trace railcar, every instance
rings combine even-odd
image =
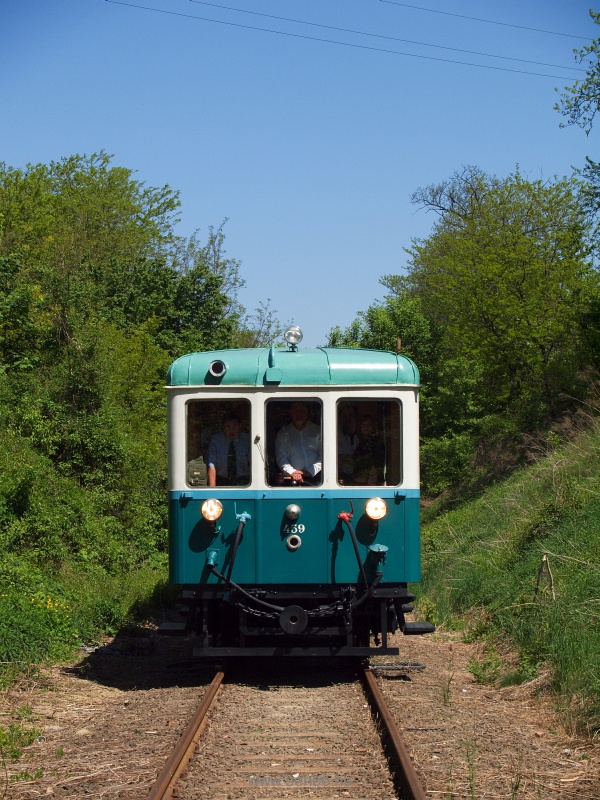
[[[285,331],[286,346],[191,353],[176,360],[168,371],[169,521],[170,582],[179,585],[188,610],[185,623],[169,625],[197,636],[196,656],[364,656],[399,653],[387,640],[398,627],[406,635],[432,632],[431,624],[406,621],[413,599],[407,584],[420,581],[419,490],[419,374],[414,362],[399,353],[349,348],[301,348],[301,330],[295,326]],[[306,460],[302,469],[294,460]]]

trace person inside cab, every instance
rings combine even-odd
[[[210,441],[207,454],[208,480],[208,486],[240,486],[248,484],[250,475],[249,456],[249,435],[241,431],[241,424],[240,417],[231,411],[223,417],[223,430],[213,435]]]
[[[353,462],[352,481],[354,485],[377,485],[383,483],[383,477],[385,458],[384,446],[376,432],[375,423],[372,415],[368,414],[360,418],[358,424],[358,442],[353,455]]]
[[[309,418],[309,404],[302,401],[293,401],[290,406],[290,412],[291,422],[280,430],[276,437],[275,444],[275,454],[277,464],[283,475],[298,483],[318,484],[321,478],[322,460],[322,438],[320,426],[312,422]]]

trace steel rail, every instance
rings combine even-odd
[[[203,729],[202,725],[211,706],[218,693],[225,676],[224,671],[218,671],[205,693],[191,720],[182,734],[174,750],[164,766],[146,800],[163,800],[163,798],[170,797],[174,783],[184,770],[193,754],[194,747]]]
[[[401,773],[395,776],[403,790],[403,800],[426,800],[425,792],[418,777],[403,740],[398,726],[386,702],[373,673],[368,666],[362,665],[361,674],[369,696],[375,707],[376,712],[380,718],[389,737],[389,746],[400,767]]]

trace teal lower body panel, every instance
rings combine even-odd
[[[387,507],[386,516],[378,522],[371,521],[364,512],[366,497],[349,494],[317,492],[273,492],[269,494],[245,491],[220,497],[224,513],[215,524],[203,519],[200,511],[203,500],[210,495],[205,490],[188,495],[172,492],[170,502],[170,581],[175,584],[200,585],[219,583],[219,579],[206,567],[209,552],[219,572],[241,585],[355,584],[361,582],[361,572],[349,526],[354,530],[361,564],[373,574],[377,569],[384,572],[381,584],[420,581],[419,492],[403,495],[396,492],[384,497]],[[374,545],[385,545],[385,562],[374,561],[370,548]],[[241,517],[244,521],[233,567],[230,562]],[[290,519],[285,511],[291,503],[300,506],[298,519]],[[351,510],[350,500],[355,512],[347,525],[338,515]]]
[[[197,654],[204,656],[249,655],[350,655],[395,654],[397,649],[388,647],[388,634],[400,628],[404,633],[429,632],[404,620],[413,599],[406,584],[420,581],[419,491],[403,493],[393,490],[380,493],[388,512],[376,523],[365,514],[366,501],[374,495],[368,489],[339,492],[317,490],[274,491],[232,490],[217,495],[218,488],[183,493],[172,492],[170,500],[170,581],[183,586],[190,607],[185,628],[198,636]],[[224,510],[219,520],[211,524],[200,515],[203,500],[218,497]]]

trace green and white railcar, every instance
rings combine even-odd
[[[389,645],[387,635],[398,627],[405,633],[426,633],[434,628],[427,623],[405,622],[413,596],[408,593],[407,583],[420,581],[419,488],[419,373],[412,360],[392,352],[347,348],[298,348],[299,329],[289,329],[287,348],[243,349],[195,353],[177,359],[168,371],[170,581],[181,586],[189,608],[185,630],[198,634],[197,655],[349,655],[396,654],[398,649]],[[282,461],[279,432],[296,424],[291,416],[306,416],[313,442],[319,442],[319,460],[301,477]],[[215,455],[218,441],[232,444],[223,434],[223,420],[232,420],[243,452]]]

